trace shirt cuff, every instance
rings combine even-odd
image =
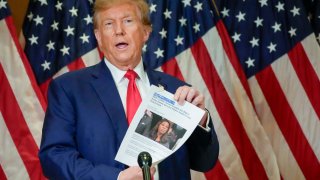
[[[198,124],[198,126],[207,132],[210,132],[211,130],[210,126],[209,128],[210,114],[209,112],[206,108],[205,110],[208,114],[206,122],[205,127],[202,126]]]

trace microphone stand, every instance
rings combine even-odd
[[[146,180],[151,180],[150,167],[152,163],[152,159],[151,155],[147,152],[141,152],[138,156],[138,163],[141,168],[143,172],[143,179]]]

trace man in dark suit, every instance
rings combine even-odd
[[[139,76],[135,81],[143,100],[151,84],[163,86],[168,91],[174,94],[174,98],[180,103],[187,101],[205,110],[204,97],[200,92],[181,81],[166,74],[145,68],[141,59],[141,53],[143,45],[147,40],[151,31],[151,27],[148,17],[148,5],[142,0],[96,0],[94,17],[95,33],[99,46],[104,55],[104,59],[97,65],[63,75],[52,81],[48,91],[48,107],[46,113],[39,156],[44,174],[50,179],[142,179],[142,171],[138,166],[128,167],[114,159],[122,140],[128,128],[127,115],[128,104],[126,100],[128,80],[124,75],[129,71],[133,71]],[[170,180],[177,180],[190,179],[190,168],[199,171],[205,172],[212,168],[217,160],[219,149],[217,138],[209,115],[206,112],[198,126],[184,145],[180,147],[177,151],[159,164],[156,178]],[[155,174],[154,166],[151,170],[151,175]]]

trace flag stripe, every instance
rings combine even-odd
[[[2,163],[0,163],[0,179],[5,180],[7,180],[6,176],[1,166]]]
[[[255,104],[256,110],[260,118],[262,124],[269,138],[274,149],[275,154],[276,154],[281,175],[283,176],[283,179],[305,179],[305,178],[291,151],[288,145],[279,128],[270,108],[266,102],[262,91],[255,77],[249,78],[249,83]]]
[[[179,79],[183,81],[184,81],[184,79],[179,67],[175,58],[172,59],[163,64],[161,67],[163,71],[164,72],[170,75],[174,76]]]
[[[216,108],[215,104],[205,83],[201,76],[196,63],[193,57],[192,53],[190,49],[188,49],[176,57],[179,67],[183,75],[187,82],[195,86],[202,92],[207,95],[205,102],[206,106],[210,113],[213,121],[214,127],[217,133],[218,138],[220,147],[219,156],[219,160],[223,168],[219,169],[225,171],[217,173],[218,178],[225,179],[231,178],[232,179],[238,178],[239,179],[248,179],[247,175],[244,169],[239,155],[236,148],[229,135]],[[234,164],[231,168],[229,164]],[[227,174],[227,178],[222,175]]]
[[[0,113],[0,126],[1,138],[4,138],[1,142],[0,155],[0,168],[2,165],[3,174],[5,178],[6,180],[6,176],[11,179],[30,179],[27,171],[24,165],[15,145],[8,130],[1,112]],[[3,179],[1,173],[0,174],[0,179],[2,180]]]
[[[253,106],[252,101],[252,97],[250,98],[247,93],[240,79],[238,78],[239,76],[230,62],[228,58],[224,57],[225,51],[223,45],[217,46],[218,43],[214,46],[210,46],[210,43],[213,38],[218,36],[218,31],[210,31],[202,37],[210,55],[212,62],[216,68],[217,72],[221,79],[233,105],[237,113],[240,117],[241,122],[260,160],[269,179],[277,179],[279,176],[279,171],[277,165],[276,158],[273,152],[272,147],[259,121],[256,113]],[[229,51],[229,53],[234,53],[234,51]],[[219,42],[216,38],[215,42],[218,42]],[[248,87],[248,84],[244,84]]]
[[[309,144],[301,130],[296,118],[293,113],[289,105],[273,71],[271,67],[267,67],[265,70],[257,74],[256,75],[257,80],[269,105],[271,110],[276,118],[277,123],[281,130],[288,144],[298,163],[304,174],[307,179],[314,179],[319,168],[319,164]],[[304,151],[301,150],[301,147],[304,147]],[[309,168],[313,166],[315,168]]]
[[[86,67],[84,63],[81,58],[79,58],[73,61],[67,65],[70,71],[72,71]]]
[[[39,87],[40,88],[43,95],[47,103],[47,93],[49,85],[52,79],[47,79],[44,83],[40,84]]]
[[[207,180],[205,176],[202,172],[194,171],[195,170],[190,170],[191,174],[191,179],[202,180]]]
[[[320,146],[319,142],[320,132],[320,122],[315,111],[311,104],[307,95],[301,83],[300,82],[295,70],[288,56],[286,54],[272,64],[273,71],[275,74],[280,86],[284,93],[285,97],[297,120],[297,122],[301,128],[302,132],[306,138],[317,158],[320,159]],[[300,66],[303,66],[303,63],[300,63]],[[303,104],[303,107],[300,106]]]
[[[69,66],[66,66],[64,67],[57,72],[53,77],[53,79],[61,75],[70,71],[68,67]]]
[[[320,83],[316,73],[305,52],[304,49],[300,43],[298,43],[288,54],[288,55],[295,70],[299,79],[302,84],[311,103],[313,107],[313,108],[317,114],[318,118],[315,118],[319,120],[320,114],[320,92],[317,90],[320,90]],[[318,159],[320,159],[320,156],[318,156]]]
[[[41,168],[37,153],[39,149],[36,143],[33,138],[24,118],[15,96],[12,90],[4,71],[2,65],[0,65],[0,73],[3,77],[1,78],[1,82],[0,94],[4,101],[0,101],[0,108],[6,125],[17,148],[26,168],[31,179],[45,179],[42,177]],[[11,106],[7,106],[8,103]]]
[[[46,103],[38,86],[28,61],[18,41],[13,22],[12,17],[9,16],[0,21],[0,35],[1,39],[0,46],[0,80],[0,98],[1,96],[0,106],[1,144],[5,147],[1,148],[3,151],[0,156],[2,168],[3,172],[11,179],[45,179],[42,174],[40,163],[38,159],[38,147],[40,143],[42,126],[44,114],[44,109],[46,109]],[[8,7],[5,7],[3,12],[0,7],[1,14],[6,11],[8,12]]]
[[[307,55],[310,62],[316,73],[318,78],[320,77],[320,64],[319,62],[320,52],[318,47],[319,45],[316,40],[314,34],[310,34],[312,35],[307,36],[301,43],[303,47],[307,47],[304,49]]]
[[[204,43],[209,50],[212,61],[223,83],[227,93],[236,111],[239,116],[245,130],[260,160],[269,179],[277,179],[280,174],[277,166],[276,157],[273,151],[272,147],[270,143],[267,139],[267,135],[264,130],[260,123],[252,103],[254,101],[248,95],[238,75],[233,66],[227,58],[222,58],[220,55],[226,53],[222,47],[221,48],[210,46],[210,40],[217,36],[218,36],[217,31],[211,31],[203,36]],[[220,61],[213,61],[216,59],[225,59]],[[233,50],[228,53],[235,53]],[[249,87],[247,83],[245,85]]]
[[[213,170],[210,171],[205,173],[206,179],[209,180],[225,180],[229,179],[222,166],[220,162],[221,161],[217,161],[217,162]]]
[[[226,89],[222,83],[221,85],[221,78],[215,68],[212,64],[207,49],[202,40],[198,40],[191,48],[192,53],[195,58],[197,65],[204,80],[216,104],[216,106],[231,137],[240,155],[243,164],[249,178],[250,179],[255,179],[259,178],[264,179],[268,179],[265,171],[258,156],[251,143],[239,116],[236,110],[231,101]],[[218,96],[216,92],[218,88],[219,94]]]
[[[19,43],[15,29],[15,28],[12,17],[10,16],[6,18],[5,19],[8,28],[8,32],[7,30],[3,32],[7,35],[5,36],[1,36],[4,34],[0,33],[1,37],[10,37],[13,42],[15,45],[15,47],[20,58],[19,61],[22,61],[25,70],[28,76],[27,76],[30,80],[30,81],[32,88],[36,95],[38,100],[40,103],[44,111],[45,108],[46,110],[46,103],[39,88],[34,75],[32,69],[24,52]],[[6,26],[0,25],[1,27],[5,27]]]
[[[222,43],[224,52],[227,57],[218,60],[228,59],[233,66],[233,67],[235,71],[238,76],[239,80],[241,81],[242,85],[246,91],[247,96],[250,98],[250,99],[252,103],[252,98],[247,80],[247,79],[243,71],[242,67],[234,49],[234,47],[227,30],[225,26],[224,25],[222,20],[220,20],[216,25],[216,27],[218,34],[215,35],[211,37],[210,42],[212,43],[206,43],[207,45],[207,47],[216,47],[212,44],[219,42],[221,42]],[[221,40],[219,39],[217,38],[221,38]]]
[[[35,85],[35,79],[31,72],[30,67],[27,63],[27,60],[22,58],[26,58],[18,43],[17,44],[17,39],[14,39],[10,36],[16,36],[13,30],[5,28],[12,24],[12,19],[9,18],[4,21],[0,21],[0,37],[2,37],[0,47],[1,50],[7,52],[0,54],[0,60],[3,67],[4,73],[7,74],[8,80],[18,103],[19,107],[21,107],[23,115],[28,126],[38,146],[39,146],[41,137],[41,131],[44,115],[45,102],[43,97],[40,93],[40,89]]]
[[[97,64],[101,60],[103,56],[101,56],[98,50],[98,48],[95,48],[84,55],[83,54],[82,59],[86,67],[87,67]]]

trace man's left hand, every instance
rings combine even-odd
[[[205,101],[204,103],[205,98],[203,94],[201,94],[197,89],[184,85],[186,86],[182,86],[177,89],[175,94],[174,95],[174,99],[181,105],[183,105],[184,101],[187,101],[191,103],[204,110],[205,110]],[[200,125],[204,127],[206,126],[207,116],[208,116],[207,112],[207,110],[205,114],[199,123]]]

